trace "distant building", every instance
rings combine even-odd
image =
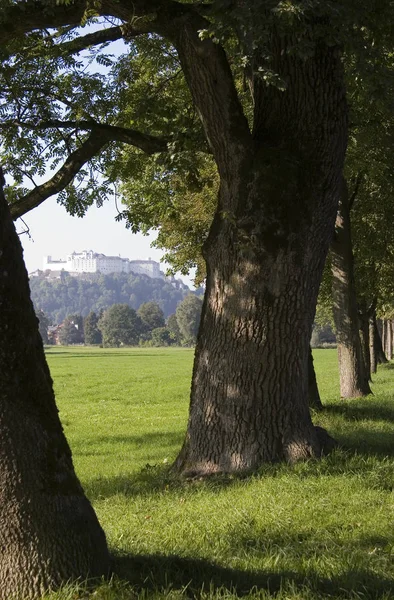
[[[144,274],[152,278],[163,278],[164,274],[160,270],[160,263],[152,260],[132,260],[115,256],[107,256],[103,254],[94,252],[91,250],[78,253],[74,252],[67,256],[65,260],[53,260],[51,256],[45,256],[43,260],[43,271],[53,271],[58,273],[62,271],[66,271],[72,275],[76,275],[82,273],[129,273]]]

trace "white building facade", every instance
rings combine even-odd
[[[74,252],[66,257],[66,260],[53,260],[51,256],[45,256],[43,260],[43,271],[66,271],[71,274],[90,273],[102,273],[106,274],[113,273],[131,273],[144,274],[152,278],[161,278],[165,276],[160,270],[160,263],[152,260],[132,260],[115,256],[107,256],[90,250],[79,253]]]

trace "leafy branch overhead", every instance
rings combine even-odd
[[[387,24],[391,9],[387,3],[379,3],[374,10],[354,8],[352,4],[274,2],[270,0],[256,2],[247,9],[236,0],[201,3],[149,0],[90,3],[80,0],[73,2],[14,2],[2,0],[0,21],[0,127],[2,139],[1,160],[13,181],[6,191],[13,217],[21,216],[55,194],[71,214],[82,216],[92,203],[100,205],[113,194],[111,183],[123,181],[122,194],[127,206],[121,215],[133,230],[160,229],[158,245],[168,249],[167,259],[177,268],[185,270],[198,263],[202,278],[204,272],[201,250],[216,208],[217,176],[213,160],[239,153],[241,147],[252,149],[254,140],[266,135],[259,110],[260,85],[271,86],[286,94],[286,82],[272,65],[272,55],[269,49],[269,30],[274,22],[283,33],[298,31],[288,53],[297,53],[305,60],[314,50],[315,39],[337,35],[333,43],[345,43],[351,59],[357,47],[358,65],[348,59],[355,72],[368,63],[372,37],[384,41],[391,32]],[[309,12],[318,16],[313,37],[303,35]],[[212,111],[205,97],[206,81],[210,81],[211,106],[219,106],[221,111]],[[237,139],[236,144],[230,125],[237,121]],[[208,201],[196,200],[196,192]],[[263,25],[259,16],[262,12],[266,16]],[[211,160],[209,182],[206,170]],[[196,220],[196,206],[201,208]]]
[[[185,111],[178,108],[189,96],[183,82],[178,59],[172,47],[157,36],[136,42],[132,38],[149,30],[140,18],[132,24],[114,25],[83,35],[78,34],[84,29],[65,26],[55,33],[46,31],[30,33],[16,40],[12,38],[4,49],[5,56],[0,73],[0,125],[3,143],[2,159],[15,184],[7,190],[14,218],[21,216],[55,193],[62,192],[60,200],[72,214],[81,214],[94,202],[101,203],[108,195],[108,183],[117,178],[124,145],[133,146],[148,155],[155,153],[163,156],[161,160],[170,168],[176,154],[185,148],[200,147],[203,151],[207,150],[195,110],[190,108],[190,97]],[[124,54],[113,57],[103,52],[103,43],[121,38],[129,40],[122,47]],[[155,51],[150,70],[144,65],[147,47],[153,44]],[[38,184],[36,180],[44,176],[49,168],[57,172],[47,182]],[[32,191],[25,190],[26,179],[33,185]],[[36,17],[32,4],[30,22]],[[99,26],[109,25],[105,17]],[[84,57],[75,57],[82,50]],[[156,77],[149,77],[153,68]]]

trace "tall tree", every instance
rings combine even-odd
[[[159,305],[155,302],[145,302],[138,308],[137,313],[144,323],[148,329],[150,331],[156,328],[164,327],[165,323],[164,314],[162,310]]]
[[[303,2],[237,1],[193,4],[166,0],[135,0],[131,5],[122,0],[116,3],[102,2],[94,8],[101,16],[118,19],[122,25],[79,37],[73,29],[85,14],[85,2],[77,0],[70,5],[29,3],[10,2],[3,12],[2,38],[15,56],[8,61],[5,86],[5,148],[11,148],[17,132],[36,154],[48,147],[58,163],[66,154],[66,161],[50,184],[20,196],[15,191],[14,216],[31,207],[66,184],[85,162],[100,154],[113,177],[119,165],[112,142],[124,142],[157,157],[159,179],[186,166],[179,157],[188,155],[190,165],[196,152],[212,153],[218,171],[219,189],[215,214],[204,248],[207,271],[206,293],[196,351],[188,431],[178,466],[185,471],[209,472],[247,470],[271,460],[295,460],[321,454],[320,432],[313,427],[308,410],[308,351],[318,287],[332,231],[340,191],[347,134],[347,115],[342,56],[343,45],[351,43],[360,51],[374,44],[377,30],[382,43],[392,16],[392,4],[381,3],[372,11],[364,5]],[[79,49],[122,36],[130,40],[130,55],[116,64],[118,78],[83,77],[74,56]],[[89,201],[102,201],[105,190],[99,185],[89,198],[81,186],[74,186],[69,193],[69,211],[81,215]],[[52,89],[29,94],[34,50],[40,57],[38,69],[51,81]],[[139,76],[144,65],[137,64],[143,46],[159,66],[156,78],[150,83]],[[243,106],[238,73],[250,89],[251,101]],[[16,174],[21,151],[6,158]],[[25,111],[15,100],[23,89],[28,96]],[[187,87],[172,95],[167,92],[183,78]],[[137,103],[130,102],[135,82],[141,87]],[[36,29],[22,43],[18,34]],[[49,28],[68,26],[54,33]],[[129,127],[138,122],[139,132]],[[202,129],[195,122],[198,113]]]
[[[194,295],[190,294],[179,304],[176,310],[176,319],[182,341],[188,345],[194,345],[196,342],[201,317],[202,303],[201,299]]]
[[[84,343],[83,320],[81,315],[69,315],[64,321],[61,329],[59,335],[59,340],[62,345],[76,344]]]
[[[98,326],[102,334],[103,344],[107,346],[134,345],[138,344],[139,338],[144,329],[141,318],[137,315],[136,311],[126,304],[114,304],[103,313],[99,320]]]
[[[0,600],[39,598],[46,591],[72,580],[106,574],[110,565],[104,534],[74,472],[70,449],[64,436],[56,408],[50,373],[45,359],[42,341],[38,331],[38,324],[30,298],[27,273],[23,263],[21,247],[0,184],[0,331],[1,335],[0,370],[0,523]]]
[[[359,331],[359,321],[356,290],[354,276],[354,264],[351,234],[349,196],[346,181],[344,187],[339,206],[336,222],[335,235],[331,245],[331,255],[333,310],[338,348],[338,355],[340,379],[340,393],[342,398],[350,398],[368,395],[371,391],[369,385],[369,372],[364,358]]]
[[[96,313],[92,310],[87,316],[84,321],[84,332],[85,344],[90,345],[100,344],[102,341],[102,336],[100,331],[98,327],[98,321],[99,319]]]
[[[376,309],[389,301],[391,276],[389,272],[392,261],[392,238],[393,234],[391,157],[394,151],[393,140],[393,92],[394,76],[391,45],[383,43],[377,46],[367,43],[365,52],[361,55],[351,51],[346,58],[346,74],[350,103],[350,119],[351,127],[345,167],[345,187],[338,211],[335,236],[332,243],[332,299],[337,337],[341,396],[346,397],[362,396],[370,393],[369,383],[371,366],[370,351],[374,349],[374,343],[369,338],[369,321]],[[372,33],[365,31],[366,40]]]

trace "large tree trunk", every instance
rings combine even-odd
[[[175,465],[184,473],[199,474],[248,471],[259,467],[262,463],[281,460],[293,461],[317,456],[333,441],[311,423],[308,405],[308,364],[309,344],[318,290],[328,247],[332,234],[340,188],[346,137],[346,114],[342,70],[338,51],[316,42],[315,55],[306,61],[286,53],[286,40],[272,34],[273,67],[288,83],[284,93],[262,81],[255,82],[255,126],[252,140],[244,131],[245,120],[227,100],[214,112],[200,92],[208,88],[192,86],[199,74],[186,73],[212,144],[221,180],[219,207],[204,250],[207,266],[207,283],[194,365],[189,420],[186,441]],[[227,131],[219,126],[224,113],[229,120],[229,146],[223,143]],[[220,89],[219,74],[206,56],[206,63],[216,77],[215,92]]]
[[[332,285],[333,303],[333,312],[337,339],[341,397],[350,398],[364,396],[371,393],[368,381],[370,375],[366,371],[360,337],[356,294],[354,278],[354,272],[350,222],[350,215],[347,186],[344,182],[335,225],[335,235],[331,245],[331,264],[333,279]]]
[[[69,581],[108,573],[109,561],[105,536],[74,472],[70,450],[63,433],[55,403],[51,379],[45,358],[37,320],[30,298],[27,274],[23,262],[21,246],[10,217],[8,208],[0,185],[0,411],[0,600],[38,598],[46,591]]]

